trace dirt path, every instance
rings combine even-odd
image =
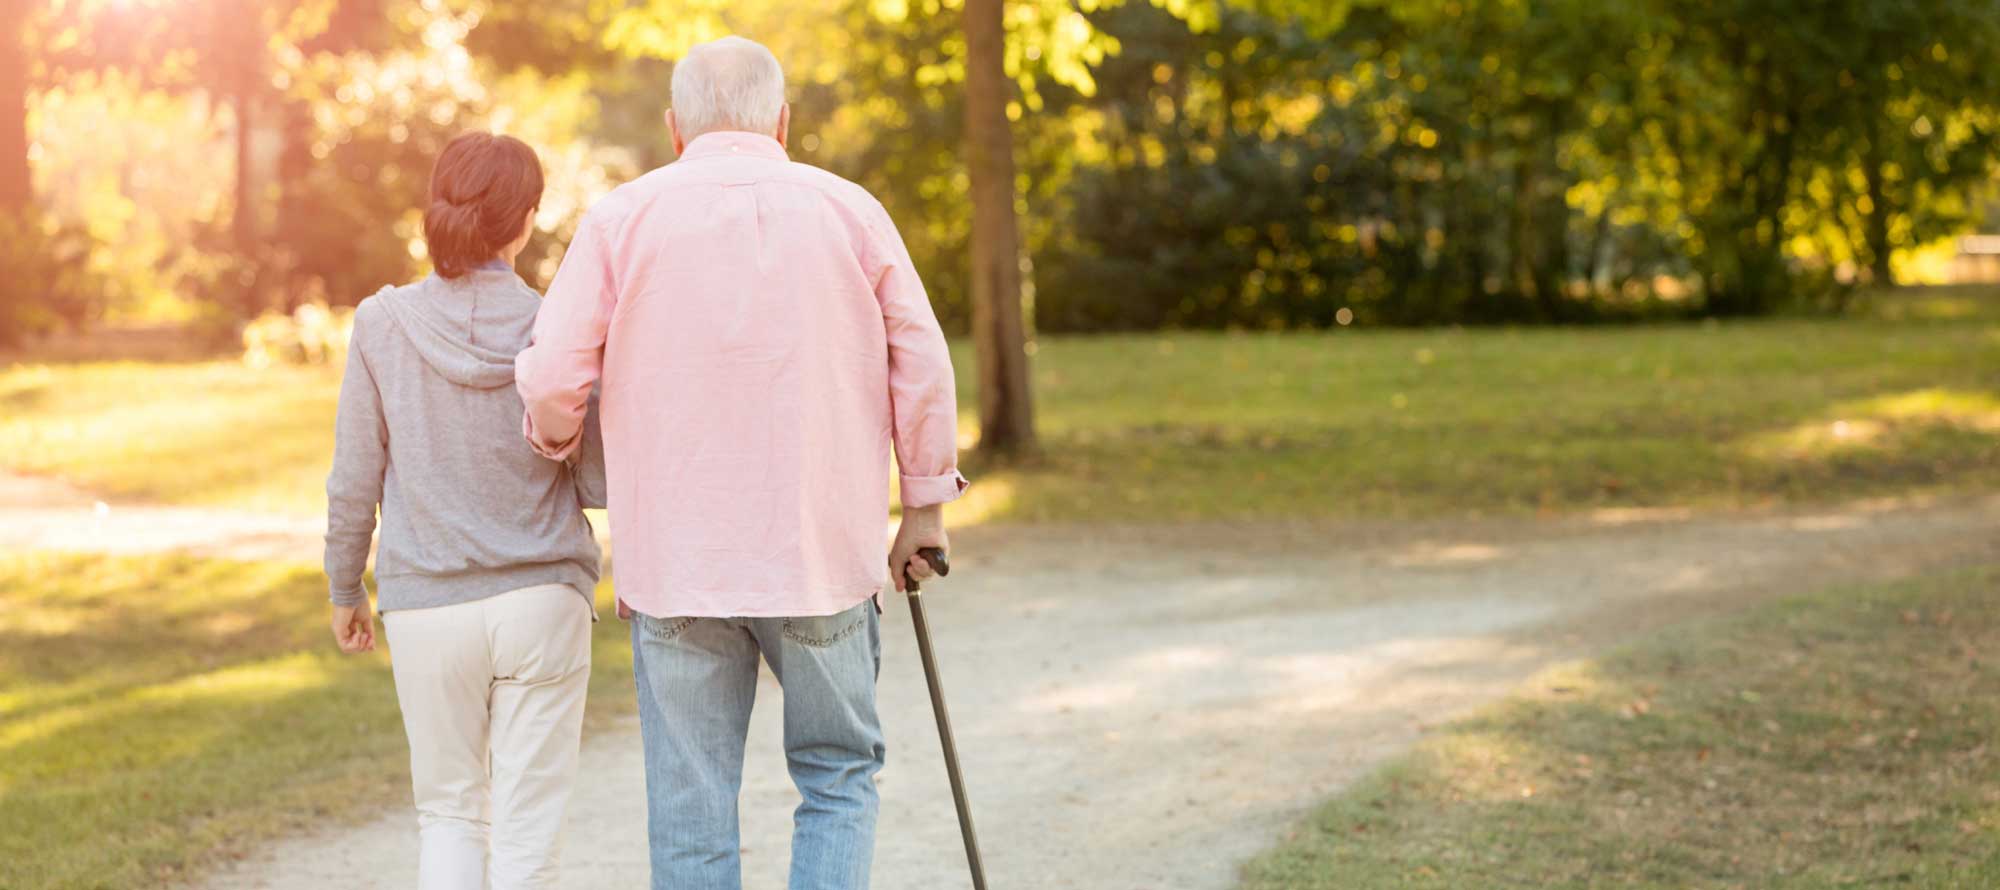
[[[312,562],[320,560],[324,522],[320,517],[277,516],[222,509],[115,504],[101,501],[88,493],[58,481],[0,472],[0,551],[53,550],[123,553],[178,551],[238,559],[285,559]]]
[[[957,541],[959,571],[930,595],[930,608],[994,887],[1148,890],[1231,887],[1239,862],[1268,845],[1308,808],[1433,724],[1504,693],[1538,669],[1677,618],[1832,583],[1890,578],[1954,563],[2000,559],[2000,498],[1918,506],[1879,506],[1737,518],[1650,518],[1136,529],[968,530]],[[899,604],[886,615],[882,709],[890,746],[875,885],[886,890],[935,890],[968,885],[906,613]],[[628,724],[589,738],[566,848],[565,888],[644,887],[647,873],[639,739]],[[280,843],[210,880],[212,888],[406,888],[414,884],[414,817],[400,807],[369,824]],[[776,721],[780,691],[767,675],[753,723],[743,802],[746,887],[783,887],[791,805]],[[356,850],[380,871],[355,875]]]
[[[994,886],[1124,890],[1231,887],[1236,867],[1315,803],[1434,724],[1504,693],[1540,668],[1682,617],[1842,581],[1884,579],[1960,562],[2000,560],[2000,497],[1924,505],[1875,505],[1749,517],[1603,516],[1567,520],[971,530],[957,537],[958,571],[929,601]],[[0,474],[0,547],[125,552],[185,549],[224,557],[318,560],[320,522],[210,509],[103,505],[72,487]],[[897,890],[966,886],[950,803],[904,609],[886,615],[882,715],[891,743],[875,887]],[[644,810],[637,728],[627,724],[589,739],[567,844],[565,888],[637,887],[645,884]],[[414,818],[400,808],[366,825],[283,842],[212,878],[209,888],[405,888],[414,884]],[[778,743],[779,688],[766,676],[753,726],[743,805],[747,887],[783,887],[792,793]],[[355,849],[381,870],[353,875]]]

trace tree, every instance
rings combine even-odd
[[[196,64],[182,72],[157,63],[151,77],[172,88],[200,90],[221,97],[231,110],[236,180],[230,222],[230,244],[238,263],[233,297],[237,314],[246,318],[271,307],[275,290],[287,304],[298,301],[301,259],[325,248],[326,242],[302,243],[286,236],[312,232],[309,188],[313,123],[309,108],[273,83],[283,55],[296,59],[287,74],[304,74],[304,64],[315,56],[388,49],[394,30],[387,22],[387,0],[180,0],[188,7],[164,35],[166,45],[192,48]],[[259,131],[278,135],[280,146],[275,170],[260,162],[253,141]]]
[[[1034,447],[1034,432],[1028,368],[1028,322],[1024,314],[1019,225],[1016,215],[1015,165],[1009,116],[1014,80],[1011,76],[1002,0],[965,0],[960,4],[932,1],[921,12],[931,17],[959,4],[963,50],[957,54],[942,46],[925,47],[912,59],[894,53],[897,69],[914,81],[933,77],[962,84],[963,159],[972,211],[969,287],[978,370],[982,450],[1017,453]],[[799,76],[818,67],[854,64],[823,47],[849,45],[861,37],[895,39],[870,27],[905,22],[915,14],[908,3],[831,0],[820,5],[819,15],[800,16],[795,4],[709,1],[668,5],[659,1],[626,6],[594,26],[583,25],[603,10],[580,0],[565,0],[538,8],[496,9],[475,33],[476,42],[501,62],[552,70],[569,62],[506,48],[503,35],[526,26],[558,36],[601,34],[602,45],[631,57],[674,58],[691,45],[738,29],[764,40],[788,63],[795,89],[812,78]],[[921,102],[917,107],[886,110],[895,115],[927,114]],[[1040,5],[1067,11],[1067,3],[1039,0]],[[827,109],[806,109],[825,116]],[[877,47],[859,50],[871,56]]]
[[[979,386],[980,449],[999,454],[1031,450],[1035,444],[1026,321],[1023,309],[1012,134],[1007,115],[1009,81],[1005,69],[1005,29],[1002,0],[966,0],[962,15],[966,47],[965,115],[965,148],[973,211],[970,291]]]
[[[354,244],[345,234],[301,240],[300,235],[321,236],[332,223],[307,193],[319,172],[311,151],[316,127],[309,101],[330,99],[331,88],[318,91],[314,78],[337,79],[347,74],[341,65],[320,63],[331,56],[388,50],[398,41],[415,42],[408,0],[158,0],[140,5],[132,0],[65,0],[42,5],[35,30],[55,37],[32,44],[40,82],[57,85],[81,72],[115,72],[148,90],[208,97],[211,109],[227,109],[234,180],[226,219],[217,219],[188,244],[176,273],[191,276],[182,286],[244,318],[269,308],[278,290],[288,303],[297,299],[301,258],[326,257]],[[258,147],[259,137],[277,136],[276,166]]]
[[[201,48],[199,58],[209,63],[201,68],[200,81],[224,95],[233,117],[235,175],[234,208],[231,218],[233,245],[245,264],[240,297],[243,315],[254,315],[263,300],[257,282],[261,222],[252,141],[260,112],[268,104],[270,91],[267,54],[270,26],[264,19],[265,5],[254,0],[216,0],[208,10],[209,16],[191,37],[191,43]]]
[[[1846,229],[1857,261],[1866,265],[1875,284],[1894,285],[1893,254],[1897,247],[1918,244],[1946,235],[1968,222],[1978,210],[1969,193],[1990,180],[1994,152],[2000,145],[2000,122],[1993,113],[1993,94],[2000,81],[1995,69],[2000,63],[2000,9],[1992,3],[1961,0],[1916,0],[1846,8],[1838,78],[1850,98],[1832,140],[1829,183],[1848,186],[1828,189],[1840,205],[1820,208],[1824,215]],[[1840,172],[1859,171],[1859,189]]]
[[[0,216],[18,215],[33,201],[26,128],[28,77],[28,62],[26,34],[29,0],[0,0]]]

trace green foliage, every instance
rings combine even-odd
[[[5,295],[0,298],[0,346],[13,345],[30,336],[65,327],[74,328],[95,317],[103,305],[103,281],[91,265],[96,244],[87,231],[76,225],[66,225],[33,212],[0,216],[0,269],[6,270]]]
[[[1009,3],[1007,56],[1024,243],[1043,329],[1326,328],[1344,319],[1394,324],[1621,319],[1764,313],[1796,306],[1840,307],[1856,284],[1886,281],[1916,250],[1980,222],[2000,154],[2000,0],[1882,0],[1801,6],[1737,0],[1698,3],[1482,0],[1034,0]],[[422,271],[416,228],[429,161],[446,138],[467,126],[497,126],[530,138],[559,171],[523,268],[543,281],[578,213],[607,187],[672,157],[661,121],[673,60],[689,43],[736,31],[767,41],[786,63],[795,107],[792,154],[867,185],[899,221],[947,325],[965,326],[969,203],[963,144],[964,45],[958,0],[751,0],[744,2],[441,0],[132,0],[146,15],[105,0],[35,5],[24,26],[34,87],[94,89],[98,71],[181,97],[215,116],[200,152],[244,155],[248,177],[204,178],[167,225],[126,225],[104,200],[52,208],[103,231],[155,233],[113,250],[117,281],[182,292],[240,318],[321,299],[342,304]],[[109,148],[38,159],[44,193],[66,188],[48,169],[131,164]],[[183,255],[146,259],[163,232]]]
[[[1035,193],[1041,215],[1066,217],[1038,235],[1038,323],[1046,330],[1151,329],[1161,327],[1330,327],[1339,310],[1358,301],[1333,283],[1359,281],[1366,258],[1333,235],[1339,210],[1330,173],[1342,160],[1335,118],[1319,113],[1306,120],[1303,108],[1317,104],[1315,85],[1333,74],[1323,46],[1298,30],[1240,13],[1225,13],[1217,29],[1192,34],[1182,22],[1147,6],[1126,6],[1097,15],[1095,21],[1118,40],[1122,51],[1095,67],[1096,97],[1077,97],[1078,114],[1093,119],[1102,158],[1077,164],[1060,191]]]
[[[1060,234],[1035,243],[1045,328],[1324,326],[1343,307],[1362,320],[1401,323],[1516,320],[1569,321],[1665,314],[1755,314],[1838,297],[1852,280],[1890,276],[1890,258],[1973,223],[1994,164],[2000,112],[1990,80],[2000,48],[2000,8],[1990,2],[1860,3],[1804,8],[1760,4],[1467,2],[1336,4],[1292,22],[1222,7],[1178,27],[1157,10],[1132,4],[1095,13],[1093,23],[1115,37],[1121,52],[1093,68],[1099,91],[1083,103],[1103,156],[1085,162],[1043,214],[1061,217]]]
[[[1992,175],[1996,110],[1990,72],[2000,57],[2000,6],[1986,0],[1849,3],[1800,10],[1743,0],[1665,10],[1641,37],[1650,37],[1660,75],[1638,84],[1634,106],[1659,109],[1641,121],[1650,136],[1638,158],[1657,175],[1677,179],[1692,233],[1690,255],[1713,312],[1766,311],[1792,292],[1801,261],[1820,265],[1858,254],[1887,274],[1889,249],[1941,234],[1965,218],[1966,191]],[[1801,252],[1796,241],[1833,240],[1839,245]]]

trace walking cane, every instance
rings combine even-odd
[[[986,890],[983,866],[961,773],[954,739],[934,657],[932,645],[918,583],[904,570],[905,588],[937,726],[952,793],[964,842],[974,890]],[[940,576],[949,575],[949,563],[939,548],[922,548],[918,552]]]

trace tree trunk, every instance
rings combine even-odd
[[[1522,148],[1514,163],[1512,204],[1508,207],[1506,237],[1507,264],[1511,286],[1515,294],[1524,299],[1532,299],[1534,286],[1533,257],[1530,243],[1532,210],[1536,181],[1533,168],[1526,149]]]
[[[1015,205],[1015,170],[1009,121],[1006,115],[1008,83],[1004,68],[1003,0],[966,0],[962,25],[967,39],[965,116],[965,134],[972,207],[970,291],[978,374],[980,449],[1001,454],[1031,450],[1035,443],[1027,348],[1027,329],[1023,311],[1019,239]]]
[[[1891,287],[1895,285],[1892,263],[1893,246],[1890,242],[1889,228],[1891,210],[1884,179],[1881,146],[1883,138],[1879,133],[1871,133],[1863,164],[1867,195],[1871,205],[1864,221],[1865,240],[1870,256],[1871,282],[1878,287]],[[1881,130],[1878,123],[1873,129]]]
[[[28,0],[0,0],[0,215],[11,215],[26,209],[33,200],[26,127],[27,105],[27,64],[25,38]]]
[[[1571,253],[1569,239],[1570,210],[1566,198],[1569,177],[1564,171],[1559,151],[1558,135],[1566,131],[1567,123],[1560,103],[1550,103],[1546,108],[1545,132],[1537,167],[1541,171],[1536,192],[1533,196],[1535,211],[1535,250],[1533,271],[1535,296],[1545,314],[1553,321],[1565,320],[1568,310],[1566,287],[1570,279]]]
[[[265,277],[281,289],[280,304],[285,312],[292,312],[310,294],[323,297],[323,291],[315,291],[309,282],[326,269],[325,247],[312,244],[310,236],[317,228],[309,223],[312,211],[308,190],[314,160],[311,150],[315,132],[311,106],[304,100],[280,97],[277,114],[282,145],[277,161],[276,182],[278,196],[276,213],[269,239],[273,246],[272,267]]]
[[[1588,294],[1594,299],[1600,299],[1611,294],[1599,286],[1598,280],[1604,273],[1608,265],[1608,258],[1604,255],[1610,234],[1610,217],[1612,208],[1608,200],[1596,218],[1587,254],[1583,282]]]
[[[254,318],[269,308],[266,291],[269,284],[266,266],[272,252],[265,239],[255,138],[261,106],[258,94],[246,85],[233,91],[229,99],[234,119],[234,186],[231,233],[236,271],[233,296],[240,318]]]
[[[232,233],[237,249],[248,252],[256,246],[257,234],[253,164],[253,130],[252,109],[253,101],[246,90],[238,90],[231,95],[234,144],[234,185],[232,223]]]
[[[265,208],[262,184],[270,181],[256,154],[256,135],[260,127],[270,126],[262,118],[270,93],[266,59],[270,32],[267,5],[256,0],[229,0],[210,6],[211,14],[218,16],[221,39],[213,48],[215,68],[233,118],[234,187],[231,232],[235,271],[232,296],[241,318],[253,318],[267,308],[264,291],[267,282],[265,265],[270,251],[265,239]]]

